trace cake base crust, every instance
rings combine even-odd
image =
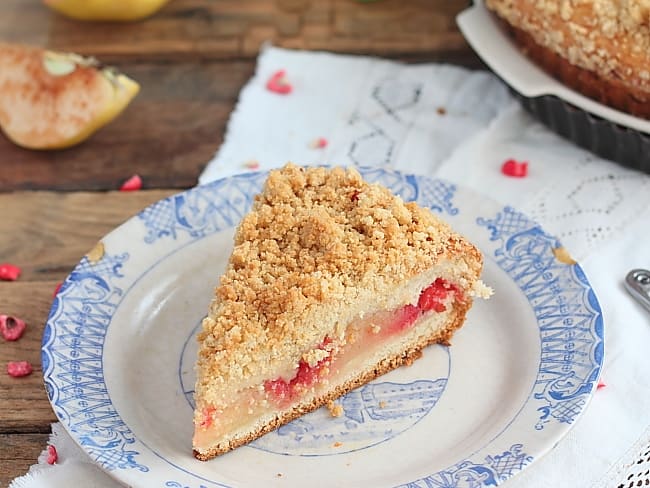
[[[550,75],[564,84],[578,92],[598,102],[627,113],[641,118],[650,119],[650,93],[634,87],[614,78],[605,78],[592,71],[573,65],[566,59],[550,49],[538,44],[530,34],[522,29],[514,26],[501,18],[496,16],[502,26],[524,54]]]
[[[258,429],[249,433],[243,437],[232,439],[224,446],[211,449],[206,452],[200,452],[193,450],[194,457],[199,460],[206,461],[250,442],[305,414],[313,411],[380,376],[401,366],[409,365],[414,361],[421,357],[423,348],[433,344],[449,345],[453,334],[463,325],[467,313],[473,303],[469,299],[463,302],[455,302],[453,310],[454,318],[450,325],[439,331],[431,337],[421,338],[415,342],[410,344],[399,354],[384,358],[352,379],[334,388],[325,394],[313,399],[308,403],[299,404],[291,410],[277,415]]]

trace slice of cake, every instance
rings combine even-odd
[[[234,248],[200,332],[195,402],[193,450],[197,459],[206,460],[244,444],[296,418],[397,367],[414,361],[425,346],[434,343],[447,343],[464,320],[475,296],[487,297],[491,291],[479,280],[483,258],[477,249],[429,211],[413,203],[405,203],[382,186],[365,183],[355,169],[301,168],[290,164],[279,170],[271,172],[250,213],[243,218],[234,237]]]

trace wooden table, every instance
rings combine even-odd
[[[99,238],[150,203],[195,184],[200,171],[222,142],[224,129],[241,87],[252,76],[259,47],[266,41],[285,47],[377,55],[409,61],[443,61],[472,66],[481,66],[455,26],[455,15],[467,5],[467,0],[386,0],[368,3],[346,0],[174,0],[147,21],[124,24],[75,22],[51,12],[38,0],[1,0],[0,5],[0,40],[34,44],[91,55],[118,67],[141,83],[141,93],[120,117],[80,146],[62,151],[39,152],[20,149],[0,135],[0,261],[20,265],[24,272],[17,282],[0,282],[0,314],[17,315],[28,322],[28,330],[19,342],[0,342],[0,487],[26,471],[46,445],[51,423],[56,420],[44,391],[40,366],[40,338],[56,286]],[[36,366],[33,375],[20,379],[9,378],[5,372],[7,361],[28,360]],[[129,193],[115,191],[124,180],[136,172],[142,176],[145,190]]]

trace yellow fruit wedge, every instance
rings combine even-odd
[[[113,0],[44,0],[44,3],[53,9],[71,18],[82,20],[128,21],[139,20],[152,14],[161,8],[161,7],[170,0],[123,0],[119,1]]]
[[[60,149],[80,143],[120,114],[139,91],[139,84],[112,68],[102,67],[94,58],[86,58],[70,53],[59,53],[21,45],[0,43],[0,128],[15,144],[32,149]]]

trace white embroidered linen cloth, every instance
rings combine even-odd
[[[558,137],[526,115],[492,74],[443,65],[406,65],[377,59],[265,48],[259,58],[256,74],[243,89],[236,109],[231,117],[224,144],[200,177],[201,183],[241,172],[278,167],[286,163],[379,166],[446,179],[516,208],[540,223],[545,230],[557,236],[580,263],[600,301],[605,323],[605,359],[602,376],[606,387],[596,392],[583,416],[554,449],[503,485],[509,487],[616,487],[625,481],[627,471],[650,442],[650,357],[646,353],[650,340],[650,315],[627,294],[622,285],[625,274],[632,268],[650,268],[650,252],[646,241],[650,235],[650,177],[597,158]],[[83,486],[115,487],[120,485],[93,464],[58,424],[54,424],[51,442],[59,449],[59,465],[47,466],[45,453],[27,475],[14,481],[10,488],[54,487],[79,483]],[[284,69],[293,93],[283,96],[265,89],[266,81],[279,69]],[[506,178],[499,169],[508,158],[530,163],[527,178]],[[324,148],[312,143],[320,138],[327,140]]]

